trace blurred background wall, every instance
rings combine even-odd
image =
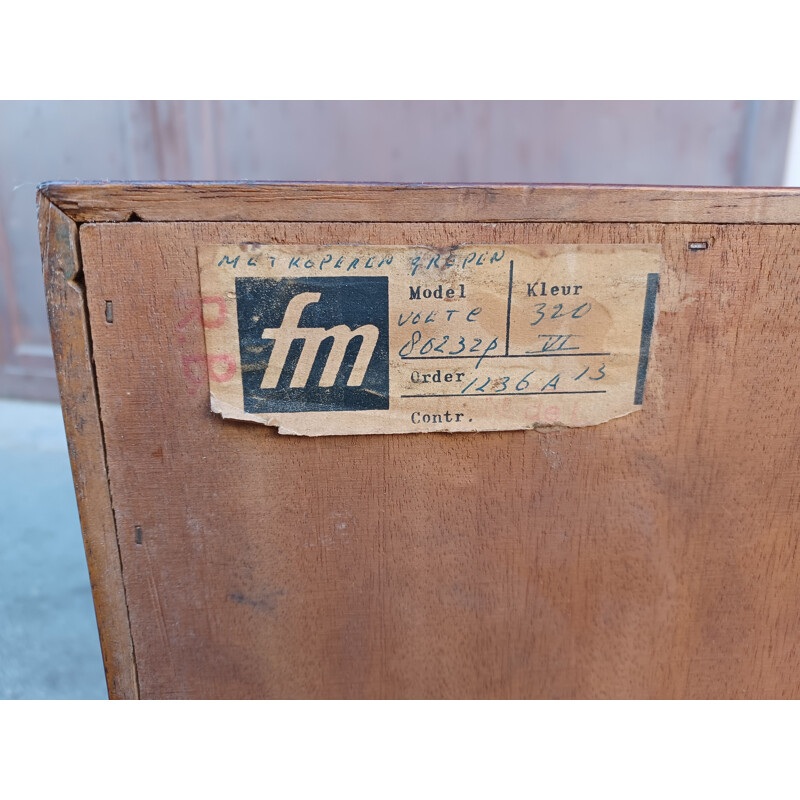
[[[35,186],[44,180],[273,180],[427,182],[554,182],[713,185],[782,185],[792,110],[792,101],[446,102],[212,102],[59,102],[0,102],[0,397],[52,400],[58,399],[44,303],[36,225]]]

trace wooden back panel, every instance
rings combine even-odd
[[[286,220],[235,222],[238,199],[210,186],[184,203],[184,221],[115,222],[106,205],[74,201],[79,247],[53,238],[62,186],[46,194],[42,206],[44,256],[57,346],[66,316],[81,311],[53,298],[66,278],[86,302],[85,341],[77,357],[56,349],[111,694],[118,697],[511,698],[638,697],[797,697],[800,693],[800,565],[797,554],[800,461],[797,368],[800,235],[793,224],[747,224],[748,210],[791,216],[783,195],[776,212],[764,191],[694,195],[699,224],[632,222],[637,189],[605,189],[621,219],[591,222],[585,187],[551,189],[551,221],[480,221],[435,221],[478,188],[449,189],[431,223],[410,221],[389,196],[373,216],[363,201],[372,188],[341,187],[343,221],[315,222],[311,199],[297,222],[290,188]],[[598,426],[558,431],[301,438],[247,423],[223,420],[209,410],[197,268],[197,245],[239,241],[320,244],[601,243],[661,244],[665,259],[643,411]],[[511,209],[518,187],[485,189]],[[148,210],[171,190],[138,188]],[[64,247],[79,261],[80,276],[63,271]],[[94,408],[98,423],[87,445],[82,426]],[[203,198],[213,203],[223,221],[203,220]],[[88,479],[98,492],[90,504],[79,492]],[[717,205],[725,224],[710,223]],[[745,209],[738,223],[730,207]],[[90,347],[94,368],[81,353]],[[797,193],[787,198],[800,211]]]

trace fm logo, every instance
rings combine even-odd
[[[244,411],[251,413],[389,409],[388,308],[388,276],[352,278],[235,278],[244,404]]]

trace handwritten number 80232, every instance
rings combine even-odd
[[[468,340],[459,335],[456,349],[444,349],[448,344],[453,345],[448,335],[443,335],[440,342],[437,337],[429,337],[419,348],[418,353],[422,356],[436,354],[440,354],[444,356],[456,356],[462,354],[475,354],[478,358],[478,364],[489,353],[497,349],[498,343],[497,337],[493,338],[484,348],[482,338],[472,338],[473,345],[467,347]],[[406,358],[411,356],[422,339],[422,334],[418,331],[414,331],[410,339],[399,349],[400,358]]]

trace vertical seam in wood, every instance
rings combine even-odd
[[[123,597],[128,623],[128,628],[133,665],[133,672],[136,694],[136,699],[141,698],[135,644],[132,632],[130,609],[127,594],[124,563],[122,557],[113,491],[109,472],[107,447],[102,405],[99,395],[99,389],[94,352],[93,339],[87,292],[84,275],[80,241],[80,225],[76,224],[74,236],[75,240],[74,244],[77,270],[71,281],[79,287],[83,304],[84,316],[84,323],[86,327],[93,390],[97,406],[105,475],[106,473],[115,536],[120,573],[122,579]],[[75,278],[81,278],[80,282],[76,282]]]
[[[105,439],[100,409],[78,228],[79,224],[41,192],[38,196],[40,240],[48,310],[63,415],[88,567],[109,695],[111,699],[140,697],[138,672],[131,628],[130,614],[122,572],[121,552],[109,481]]]

